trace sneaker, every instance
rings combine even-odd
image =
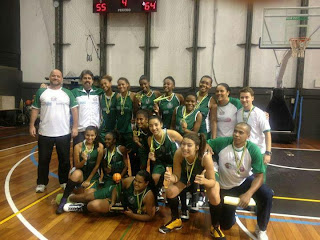
[[[185,221],[189,220],[189,210],[181,210],[181,219]]]
[[[211,226],[210,231],[210,233],[213,238],[213,239],[218,240],[226,240],[226,238],[222,231],[220,230],[220,226],[216,227]]]
[[[46,185],[39,184],[41,185],[37,185],[36,189],[36,193],[43,193],[45,191],[46,187]]]
[[[258,225],[256,225],[256,227],[255,232],[258,240],[268,240],[268,237],[266,231],[264,231],[260,230]]]
[[[58,207],[56,211],[56,214],[62,214],[64,211],[64,207],[67,202],[67,199],[66,198],[62,198]]]
[[[182,228],[182,221],[179,217],[179,219],[172,220],[170,221],[165,225],[160,227],[159,230],[160,233],[168,233],[174,230],[178,230]]]
[[[83,210],[84,204],[82,203],[66,203],[63,208],[64,211],[67,212],[83,212]]]
[[[60,183],[60,187],[64,190],[65,190],[67,184],[65,183],[61,184]]]

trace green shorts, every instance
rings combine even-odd
[[[161,164],[155,164],[153,168],[152,174],[159,174],[161,175],[165,173],[166,169],[166,167],[172,167],[172,165],[167,165],[165,166]]]
[[[106,181],[105,179],[104,186],[102,188],[94,192],[94,195],[95,199],[102,199],[111,198],[113,189],[116,185],[112,179],[107,179]]]

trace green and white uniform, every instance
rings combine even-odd
[[[176,94],[173,93],[173,95],[171,99],[170,100],[166,99],[160,101],[159,104],[159,108],[162,114],[163,126],[163,128],[170,128],[173,112],[176,107],[180,105],[180,101],[176,95]]]
[[[239,99],[229,97],[229,102],[225,105],[224,106],[218,105],[217,114],[217,137],[229,137],[233,135],[234,128],[237,122],[237,112],[242,106]]]
[[[233,137],[220,137],[222,138],[212,139],[208,140],[207,142],[213,150],[219,166],[218,170],[220,181],[219,181],[221,189],[230,189],[234,187],[240,186],[246,179],[248,177],[256,173],[265,173],[265,167],[262,156],[259,147],[248,140],[245,147],[240,149],[233,148]],[[237,157],[234,157],[236,153]]]
[[[84,181],[88,178],[95,166],[97,161],[98,153],[98,148],[94,146],[94,148],[91,153],[87,153],[88,157],[88,159],[85,164],[81,169],[81,170],[83,173],[83,179]],[[95,185],[94,183],[93,188],[97,188],[97,184],[99,179],[99,174],[97,171],[92,178],[90,182],[91,183],[95,182]],[[81,163],[83,160],[80,154],[86,150],[85,143],[85,141],[83,141],[81,149],[81,151],[79,154],[79,158]]]
[[[117,98],[116,103],[116,120],[117,118],[116,128],[121,135],[122,137],[122,141],[120,144],[124,146],[129,149],[131,149],[133,145],[133,139],[132,132],[133,134],[132,128],[131,121],[133,113],[133,103],[130,97],[130,93],[129,91],[127,97],[122,97],[121,95]]]
[[[198,114],[200,114],[200,111],[195,109],[189,114],[186,114],[186,116],[184,119],[184,112],[186,107],[184,106],[178,106],[180,107],[176,108],[176,120],[175,127],[176,125],[176,129],[182,136],[184,133],[184,132],[181,126],[181,122],[184,121],[187,123],[187,128],[188,130],[192,130],[196,121]]]
[[[204,99],[203,98],[200,104],[196,106],[196,110],[197,108],[201,113],[203,117],[202,118],[202,122],[199,131],[199,133],[204,133],[206,136],[208,138],[210,130],[210,123],[209,114],[210,110],[209,108],[210,102],[212,97],[211,97],[207,95]]]
[[[168,134],[167,133],[167,129],[163,129],[165,136],[165,137],[164,141],[162,145],[153,137],[153,147],[155,151],[155,156],[156,160],[154,163],[153,174],[162,174],[166,171],[166,167],[170,166],[171,168],[173,165],[173,159],[175,152],[177,149],[177,144],[171,140]]]
[[[102,165],[109,166],[107,167],[111,168],[111,172],[109,173],[104,172],[104,178],[103,176],[104,181],[104,185],[102,189],[100,189],[94,193],[95,199],[100,199],[111,198],[112,193],[113,189],[116,185],[116,184],[113,180],[113,174],[115,173],[119,173],[121,174],[125,166],[125,164],[123,160],[123,156],[119,149],[119,145],[115,150],[114,152],[111,152],[107,149],[106,153],[102,161],[103,161]]]
[[[41,109],[40,113],[39,134],[43,136],[52,137],[56,137],[68,135],[70,132],[70,109],[78,106],[77,102],[73,94],[69,90],[62,87],[62,88],[55,90],[48,88],[40,88],[36,93],[35,100],[33,104],[32,103],[32,108]]]
[[[142,95],[141,102],[141,107],[139,108],[150,111],[151,113],[153,110],[154,103],[154,99],[156,99],[156,97],[154,91],[151,90],[151,92],[152,92],[150,96],[148,96],[144,93],[142,91],[137,94]]]
[[[271,128],[268,120],[266,117],[265,112],[264,112],[260,109],[259,108],[254,106],[251,111],[245,111],[242,107],[237,113],[237,122],[245,122],[251,126],[250,136],[249,140],[254,143],[260,148],[261,152],[261,154],[264,154],[266,150],[266,146],[265,137],[264,133],[269,132],[270,132]]]
[[[101,97],[100,104],[101,102],[102,122],[100,128],[100,137],[104,140],[106,133],[114,130],[116,125],[116,103],[117,99],[116,98],[116,94],[114,93],[113,92],[111,96],[108,96],[104,93]]]
[[[86,127],[90,126],[94,126],[99,127],[100,125],[100,96],[103,92],[102,89],[93,87],[92,85],[92,89],[88,92],[82,87],[76,88],[71,91],[74,95],[78,103],[79,107],[79,113],[78,128],[79,132],[81,132],[85,131]]]
[[[129,208],[135,213],[143,214],[145,211],[144,207],[143,200],[148,192],[151,191],[149,187],[147,185],[147,188],[139,194],[136,195],[134,192],[134,181],[132,181],[132,182],[129,187],[130,188],[124,189],[122,191],[121,201],[123,206]],[[138,201],[142,203],[141,204],[139,207]]]
[[[192,170],[193,163],[190,164],[186,159],[183,160],[181,166],[181,174],[180,181],[186,185],[187,185],[188,181],[188,177],[191,185],[194,182],[195,178],[195,176],[201,174],[204,169],[202,165],[202,161],[198,158],[197,158],[194,163],[194,166]],[[190,173],[191,175],[191,176],[189,175]]]

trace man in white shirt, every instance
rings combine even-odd
[[[83,86],[73,89],[72,92],[79,106],[79,120],[78,131],[79,133],[77,137],[73,139],[73,146],[80,142],[84,141],[84,132],[87,126],[94,126],[98,128],[100,127],[100,99],[99,95],[103,94],[103,90],[99,88],[93,87],[93,73],[89,70],[83,70],[80,75],[80,80]]]
[[[270,130],[271,130],[269,122],[266,116],[266,113],[257,107],[253,105],[254,97],[254,91],[249,87],[245,87],[240,90],[240,101],[243,107],[243,108],[239,109],[237,113],[237,122],[245,122],[251,126],[251,130],[249,140],[257,145],[260,149],[263,156],[264,164],[270,163],[272,154],[271,149],[272,142]]]
[[[77,104],[73,95],[69,90],[62,87],[63,81],[62,73],[56,69],[51,72],[49,77],[50,85],[46,88],[41,88],[37,91],[32,108],[30,120],[30,126],[29,131],[31,136],[35,137],[36,133],[35,122],[40,111],[40,116],[38,144],[39,152],[38,175],[36,191],[38,193],[43,193],[49,180],[48,178],[50,161],[54,145],[56,145],[59,163],[58,171],[60,186],[63,188],[68,179],[68,175],[70,168],[70,146],[71,134],[74,138],[78,133],[78,113]],[[73,125],[70,135],[70,109],[71,109],[73,120]]]

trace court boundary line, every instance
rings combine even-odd
[[[34,153],[30,153],[30,154],[23,158],[14,165],[10,170],[5,180],[5,195],[8,203],[13,212],[16,213],[19,211],[14,203],[10,193],[10,189],[9,185],[12,173],[16,168],[19,165]],[[16,216],[27,229],[31,232],[38,238],[41,240],[47,240],[47,238],[46,238],[38,231],[25,219],[21,213],[18,213]]]
[[[295,170],[306,171],[316,172],[320,172],[320,169],[316,169],[304,168],[291,167],[282,165],[280,165],[269,163],[268,166],[276,167],[280,168],[289,169]]]
[[[293,150],[298,151],[296,150],[307,151],[320,152],[320,149],[310,149],[296,148],[292,148],[278,147],[272,147],[272,149],[277,149],[282,150],[280,149],[287,150]]]
[[[38,141],[34,141],[29,143],[18,145],[16,146],[3,149],[0,150],[0,152],[9,150],[20,147],[32,144],[37,142]]]
[[[272,213],[269,215],[274,216],[282,217],[299,218],[312,220],[316,220],[320,221],[320,217],[305,216],[297,215],[284,214],[278,213]],[[236,210],[236,212],[245,213],[249,213],[254,214],[256,213],[252,211],[242,210]]]

